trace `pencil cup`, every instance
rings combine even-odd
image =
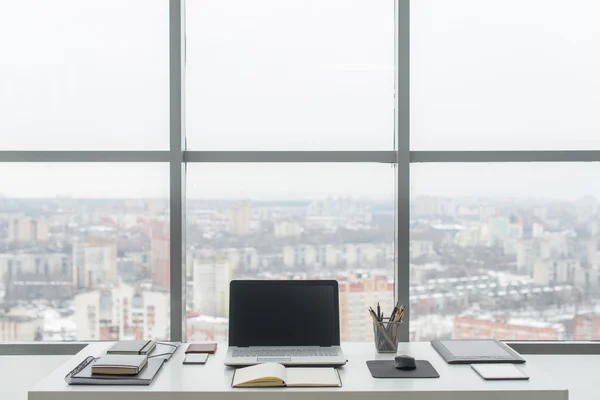
[[[385,321],[379,322],[373,322],[374,339],[376,350],[380,353],[396,353],[398,348],[399,327],[402,321],[393,322]]]

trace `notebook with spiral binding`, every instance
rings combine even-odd
[[[165,361],[163,358],[156,358],[148,359],[147,365],[136,375],[100,375],[92,373],[92,366],[99,358],[89,356],[75,368],[65,376],[65,381],[70,385],[150,385],[157,375]]]

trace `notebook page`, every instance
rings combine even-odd
[[[265,363],[243,368],[241,368],[236,370],[232,386],[236,386],[258,380],[265,380],[265,378],[272,378],[271,380],[285,381],[286,371],[285,367],[283,365],[276,363]]]
[[[336,387],[340,387],[341,383],[337,371],[333,368],[286,368],[287,379],[286,382],[287,386],[317,386]]]

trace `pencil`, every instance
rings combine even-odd
[[[399,312],[397,320],[401,320],[403,316],[405,308],[405,307],[406,306],[402,305]]]

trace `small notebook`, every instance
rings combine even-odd
[[[277,363],[265,363],[238,369],[235,371],[231,387],[238,388],[267,387],[340,387],[342,386],[338,372],[333,368],[287,368],[281,364]]]
[[[156,345],[155,341],[151,340],[134,340],[130,341],[119,341],[112,346],[107,352],[107,354],[149,354],[153,350]]]
[[[148,358],[146,355],[130,355],[108,354],[99,358],[92,366],[92,374],[117,375],[137,375],[146,365]]]
[[[474,364],[470,366],[484,379],[487,380],[528,380],[530,376],[528,376],[515,366],[512,364]]]

